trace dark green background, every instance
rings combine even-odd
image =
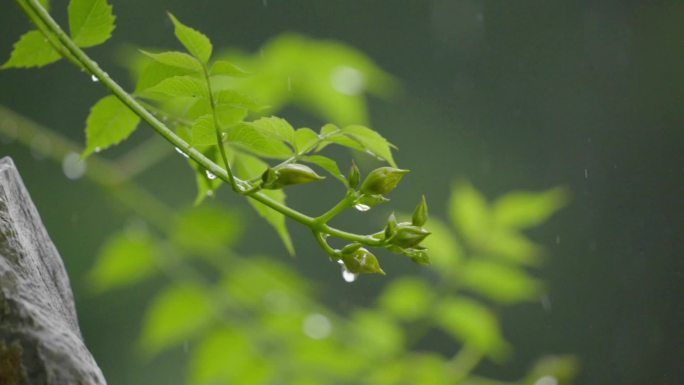
[[[492,198],[514,189],[542,189],[563,184],[573,192],[572,205],[532,235],[550,251],[540,276],[548,282],[551,310],[532,304],[502,311],[505,333],[516,348],[516,355],[502,366],[484,364],[481,372],[512,379],[543,353],[572,353],[581,357],[582,369],[578,384],[680,384],[684,375],[684,295],[682,146],[684,137],[684,3],[680,1],[427,0],[341,1],[304,0],[200,1],[112,1],[119,25],[111,42],[90,52],[117,79],[127,78],[112,47],[125,43],[147,46],[175,46],[170,24],[163,11],[172,10],[181,20],[206,32],[217,46],[233,46],[253,50],[271,37],[288,30],[341,41],[363,50],[403,83],[403,93],[390,101],[371,100],[372,125],[399,146],[398,162],[414,170],[392,201],[395,207],[413,207],[421,191],[427,193],[433,213],[443,212],[452,182],[465,177]],[[131,341],[138,333],[141,312],[155,285],[95,297],[86,290],[83,275],[106,236],[131,217],[86,180],[70,181],[63,177],[59,164],[36,159],[21,145],[2,143],[0,154],[13,156],[72,277],[84,335],[111,384],[182,384],[182,348],[153,362],[143,361]],[[0,102],[82,143],[84,122],[89,106],[105,91],[64,62],[40,70],[0,72]],[[319,283],[321,297],[342,311],[369,302],[368,295],[383,286],[385,278],[370,277],[346,286],[304,231],[293,226],[299,256],[292,265]],[[145,175],[145,182],[176,207],[186,207],[194,195],[190,171],[176,155]],[[6,59],[13,43],[29,26],[13,1],[0,4],[0,51]],[[266,226],[253,218],[244,203],[224,192],[222,199],[238,205],[253,225],[241,247],[244,252],[284,254],[276,238],[256,234]],[[384,267],[391,275],[414,271],[414,266],[387,260]],[[298,126],[318,124],[317,120],[294,110],[286,113]],[[54,1],[56,12],[63,21],[67,1]],[[293,199],[295,206],[316,199],[311,195]],[[145,128],[132,138],[137,141],[151,134]]]

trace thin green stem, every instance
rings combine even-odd
[[[99,80],[101,84],[105,87],[123,103],[156,131],[161,136],[207,170],[225,182],[238,185],[241,189],[245,182],[233,176],[229,168],[225,169],[218,165],[177,135],[117,83],[90,58],[84,51],[79,48],[41,5],[38,0],[16,0],[21,4],[26,3],[38,19],[36,21],[37,25],[44,25],[46,29],[41,29],[48,39],[55,37],[76,60],[84,68]],[[309,227],[336,237],[365,244],[369,246],[380,246],[382,242],[370,236],[354,234],[317,223],[314,218],[293,209],[273,199],[260,191],[254,191],[245,195],[292,219]],[[31,12],[27,10],[30,18]]]
[[[351,206],[356,198],[356,194],[353,190],[349,190],[341,201],[329,210],[315,219],[316,222],[320,224],[326,224],[333,218],[343,211]]]
[[[328,253],[330,257],[336,260],[340,258],[338,252],[331,247],[327,242],[323,233],[313,230],[314,236],[317,241],[321,247],[322,248]]]

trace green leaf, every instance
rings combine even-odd
[[[109,239],[100,252],[94,266],[88,275],[88,279],[94,289],[98,291],[103,291],[133,284],[143,280],[157,271],[157,260],[159,252],[154,241],[146,231],[132,229],[120,233]]]
[[[194,57],[182,52],[172,51],[157,53],[152,53],[141,50],[140,51],[145,55],[162,64],[170,66],[198,72],[202,72],[202,65]]]
[[[516,192],[507,194],[496,201],[493,207],[493,213],[494,221],[497,225],[510,228],[526,228],[538,225],[544,222],[552,215],[567,203],[568,197],[566,190],[559,188],[555,188],[541,193],[523,192]]]
[[[215,96],[216,102],[219,107],[224,105],[228,106],[244,108],[253,111],[261,111],[264,107],[252,98],[248,96],[238,92],[231,90],[222,90],[217,92]]]
[[[207,334],[193,353],[190,366],[191,370],[191,383],[200,385],[221,384],[262,384],[271,382],[267,380],[274,368],[260,352],[254,342],[237,329],[222,328]]]
[[[428,314],[435,296],[431,287],[423,280],[416,278],[403,278],[392,281],[382,294],[379,300],[380,306],[391,314],[400,319],[406,321],[415,321],[424,317]]]
[[[247,115],[247,108],[237,107],[233,105],[224,104],[220,104],[215,107],[215,111],[220,127],[224,132],[226,128],[232,127],[237,124],[242,122]]]
[[[192,136],[191,144],[194,146],[209,146],[217,144],[217,138],[212,114],[208,114],[199,117],[194,122],[191,128]]]
[[[227,143],[253,154],[264,157],[280,159],[289,158],[292,154],[291,149],[280,140],[255,126],[249,123],[244,123],[230,128],[227,133]]]
[[[315,164],[322,168],[339,180],[346,186],[347,182],[346,178],[341,172],[336,162],[332,159],[324,156],[318,155],[312,155],[310,156],[302,156],[301,159],[302,161]]]
[[[492,262],[475,260],[466,264],[462,271],[462,278],[461,283],[466,287],[476,292],[486,296],[496,301],[508,304],[533,299],[539,295],[541,287],[538,281],[526,274],[523,270]]]
[[[142,95],[141,91],[145,90],[160,83],[162,81],[171,77],[189,75],[193,73],[194,71],[175,66],[171,66],[155,61],[149,61],[149,62],[140,73],[136,85],[135,92]]]
[[[286,120],[276,117],[264,117],[249,123],[268,135],[273,136],[286,143],[292,143],[294,140],[294,129]]]
[[[208,97],[208,90],[205,83],[201,80],[192,76],[173,76],[160,81],[159,83],[142,91],[140,95],[153,99],[159,99],[174,98],[193,98]]]
[[[463,251],[451,229],[446,224],[439,220],[434,218],[430,218],[429,225],[429,229],[431,233],[421,244],[428,249],[432,264],[434,265],[436,271],[441,274],[451,274],[456,273],[459,265],[463,257]]]
[[[284,244],[290,255],[294,255],[294,247],[287,228],[284,215],[250,198],[249,202],[262,217],[273,226]],[[244,154],[240,154],[237,158],[236,164],[239,173],[245,180],[262,174],[268,165],[257,158]],[[285,193],[281,190],[264,190],[262,192],[274,200],[280,203],[285,203]]]
[[[223,207],[212,204],[206,204],[201,206],[189,209],[181,214],[173,230],[173,238],[176,244],[188,250],[207,255],[223,253],[238,240],[242,233],[242,227],[240,224],[240,220],[236,213]]]
[[[351,125],[342,129],[342,133],[356,140],[368,151],[374,155],[386,161],[395,168],[397,163],[395,163],[391,152],[392,148],[396,148],[377,132],[369,128],[358,125]]]
[[[175,34],[177,38],[189,52],[203,63],[206,64],[210,59],[212,52],[212,45],[209,39],[203,34],[196,30],[184,25],[169,12],[169,15],[175,27]]]
[[[352,317],[351,321],[352,329],[356,337],[354,342],[360,353],[374,358],[389,357],[398,352],[402,349],[404,341],[404,334],[392,318],[380,312],[366,310],[356,312]]]
[[[170,287],[158,293],[149,306],[146,312],[142,327],[140,342],[146,354],[154,355],[165,349],[194,337],[199,332],[210,323],[213,317],[212,305],[210,299],[209,294],[199,287],[185,284]]]
[[[232,63],[228,61],[224,60],[216,60],[212,65],[210,71],[210,75],[224,75],[238,77],[242,77],[248,75],[249,73]]]
[[[308,128],[300,128],[295,131],[294,136],[294,142],[295,148],[298,154],[303,154],[313,149],[309,147],[313,146],[319,139],[319,135],[312,130]]]
[[[2,65],[1,69],[12,68],[20,68],[41,67],[59,60],[61,56],[50,44],[41,32],[35,30],[28,32],[20,37],[20,38],[15,44],[9,60]]]
[[[86,148],[82,155],[84,158],[95,152],[102,150],[117,144],[128,137],[136,128],[141,118],[114,96],[110,95],[103,98],[92,107],[86,123]]]
[[[453,187],[449,202],[449,214],[452,222],[463,234],[467,241],[473,243],[477,243],[487,236],[491,228],[489,208],[485,199],[480,192],[467,182],[462,182]]]
[[[112,13],[112,7],[108,4],[106,0],[70,0],[68,8],[69,23],[72,40],[80,47],[91,47],[103,43],[110,38],[111,34],[115,27],[115,17]]]
[[[472,346],[494,358],[500,358],[506,354],[508,346],[501,335],[499,324],[495,316],[486,308],[474,301],[460,297],[456,298],[449,298],[441,302],[436,309],[435,319],[438,325],[445,331],[450,334],[456,339]]]

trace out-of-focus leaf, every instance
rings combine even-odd
[[[387,357],[403,349],[404,339],[403,331],[399,328],[393,320],[383,313],[371,311],[357,311],[352,317],[351,321],[353,332],[355,336],[354,342],[360,353],[372,357]]]
[[[417,278],[401,278],[393,281],[389,285],[383,292],[379,300],[380,306],[391,314],[402,320],[409,321],[414,321],[427,315],[432,304],[435,296],[432,290],[425,281]]]
[[[261,118],[250,123],[250,124],[266,134],[274,137],[286,143],[294,143],[294,129],[286,120],[276,117],[264,117],[266,118]]]
[[[196,207],[187,210],[181,214],[176,224],[173,236],[174,241],[179,245],[189,250],[212,255],[220,252],[231,246],[242,235],[242,229],[241,222],[237,215],[232,211],[220,206],[207,204]]]
[[[568,195],[564,189],[560,188],[552,189],[541,193],[525,192],[517,192],[507,194],[495,202],[493,208],[493,215],[494,221],[497,225],[509,228],[525,228],[535,226],[542,223],[567,203]]]
[[[290,255],[294,255],[294,247],[287,228],[284,215],[276,211],[271,209],[263,204],[254,200],[250,199],[249,202],[256,211],[273,226],[283,242]],[[237,158],[236,164],[239,172],[244,179],[249,179],[256,176],[261,175],[268,165],[257,158],[244,154],[240,154]],[[262,192],[279,203],[285,203],[285,193],[281,190],[265,190]]]
[[[100,151],[117,144],[128,137],[137,127],[140,121],[140,117],[131,110],[114,96],[110,95],[99,100],[92,108],[86,122],[86,148],[81,156],[86,157],[94,152]]]
[[[157,271],[157,258],[159,258],[159,251],[154,241],[147,232],[135,229],[129,229],[110,238],[100,252],[94,266],[90,272],[88,278],[94,289],[98,291],[103,291],[133,284],[145,279]]]
[[[480,252],[512,262],[520,264],[531,265],[539,264],[541,252],[538,246],[522,235],[515,232],[503,230],[494,230],[487,236],[485,241],[480,244],[478,248]]]
[[[501,334],[498,322],[495,316],[486,308],[474,301],[462,297],[445,299],[438,305],[435,315],[435,319],[438,325],[445,331],[458,340],[462,341],[474,347],[493,358],[500,358],[507,353],[508,347]]]
[[[74,42],[80,47],[90,47],[103,43],[110,38],[111,34],[115,27],[115,17],[112,12],[112,6],[108,4],[106,0],[70,0],[68,8],[69,23],[71,36]]]
[[[536,298],[539,294],[541,286],[538,281],[527,274],[521,269],[487,261],[474,260],[463,266],[462,277],[462,284],[468,288],[474,291],[484,295],[496,301],[504,303],[513,303]]]
[[[146,353],[153,355],[167,348],[192,338],[205,327],[209,324],[213,317],[211,303],[209,299],[209,294],[197,286],[184,285],[182,286],[172,286],[161,292],[156,296],[148,308],[144,318],[140,340],[141,345]]]
[[[576,357],[565,355],[563,356],[545,356],[538,360],[530,371],[520,383],[524,385],[533,385],[543,383],[563,385],[571,385],[579,370],[579,363]],[[545,382],[541,379],[549,380]]]
[[[473,243],[477,243],[481,242],[482,238],[487,236],[490,227],[490,215],[486,200],[473,186],[466,182],[462,182],[453,187],[449,202],[449,214],[452,222],[462,233],[468,242]]]
[[[60,54],[56,51],[39,31],[34,30],[28,32],[21,36],[19,40],[14,45],[10,58],[0,67],[1,69],[12,68],[20,68],[41,67],[57,61],[61,58]]]
[[[265,383],[271,374],[272,367],[267,360],[259,351],[250,338],[236,329],[223,328],[211,332],[204,337],[197,348],[193,353],[191,361],[190,383],[198,385],[231,384],[241,384],[252,385]]]
[[[438,219],[430,218],[428,225],[429,231],[432,233],[421,244],[428,249],[432,264],[437,272],[443,274],[447,274],[457,269],[463,257],[463,252],[456,239],[454,234],[448,226]]]
[[[169,12],[169,15],[175,27],[175,34],[177,38],[190,53],[202,62],[206,64],[211,56],[212,52],[212,45],[209,39],[205,35],[198,31],[183,24],[171,14]]]
[[[453,376],[449,369],[449,365],[442,356],[432,353],[410,353],[403,359],[399,359],[373,368],[368,383],[376,385],[417,384],[446,384],[451,382]]]

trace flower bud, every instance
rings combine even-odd
[[[267,169],[262,176],[262,187],[266,189],[279,189],[286,186],[298,184],[302,184],[325,179],[324,177],[319,175],[309,167],[302,164],[292,163],[277,169]]]
[[[411,249],[404,249],[404,255],[408,256],[413,262],[422,265],[429,265],[431,262],[426,249],[418,248]]]
[[[425,197],[423,194],[421,201],[414,211],[412,218],[412,224],[416,226],[423,226],[426,222],[428,218],[428,209]]]
[[[355,206],[360,205],[365,207],[369,209],[383,203],[384,203],[390,200],[380,195],[362,195],[357,199],[355,200],[354,204]],[[366,210],[361,210],[364,211]]]
[[[349,244],[342,248],[341,253],[344,254],[351,254],[355,252],[359,249],[360,249],[362,245],[360,243],[356,242],[354,243]]]
[[[352,165],[349,172],[348,177],[348,184],[349,188],[354,189],[355,189],[359,186],[360,180],[360,171],[355,163],[355,162],[352,161]]]
[[[386,274],[381,268],[376,257],[366,249],[361,247],[354,251],[349,253],[342,253],[342,260],[347,270],[352,273],[359,274],[374,274],[376,273],[384,275]]]
[[[397,221],[395,216],[394,213],[391,213],[388,219],[387,224],[385,228],[385,239],[389,239],[395,234],[397,225]]]
[[[431,233],[425,229],[405,222],[398,224],[394,236],[390,240],[390,244],[403,248],[411,248],[418,245]]]
[[[372,195],[381,195],[386,194],[395,189],[405,174],[409,172],[409,170],[404,170],[391,167],[381,167],[374,170],[367,176],[362,185],[360,191],[365,194]]]

